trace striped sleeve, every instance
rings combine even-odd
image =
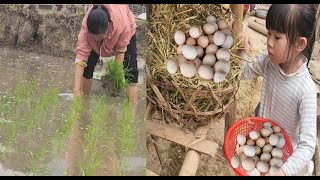
[[[244,61],[242,65],[243,67],[243,73],[242,75],[244,79],[254,79],[260,77],[258,76],[263,76],[264,70],[266,65],[268,61],[267,55],[264,53],[260,55],[259,55],[254,58],[252,62],[250,62]]]
[[[299,141],[296,148],[291,156],[287,160],[284,164],[282,168],[284,172],[287,176],[291,176],[296,175],[307,165],[312,158],[315,151],[316,141],[316,120],[317,100],[316,93],[310,93],[305,95],[301,99],[299,107],[300,123],[300,130]]]

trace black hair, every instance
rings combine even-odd
[[[88,31],[93,34],[98,35],[96,34],[101,34],[105,33],[108,27],[108,22],[110,17],[108,11],[104,6],[100,5],[94,5],[94,6],[90,13],[88,17],[87,22]]]
[[[301,52],[300,56],[303,55],[308,59],[308,64],[311,57],[315,40],[316,20],[316,13],[314,4],[273,4],[269,9],[267,15],[266,21],[266,25],[267,29],[275,30],[279,33],[285,33],[287,36],[289,46],[288,53],[290,54],[294,48],[294,46],[299,38],[300,37],[305,37],[307,40],[307,45],[305,49]]]

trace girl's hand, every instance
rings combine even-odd
[[[248,53],[248,52],[250,49],[252,45],[251,40],[249,34],[245,32],[241,32],[238,36],[237,38],[239,39],[239,46],[241,49],[239,50],[239,54]]]

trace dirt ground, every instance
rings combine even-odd
[[[179,172],[186,152],[184,147],[178,145],[159,138],[156,142],[158,147],[160,156],[162,161],[162,167],[155,152],[154,142],[149,135],[147,138],[147,147],[148,151],[147,158],[147,168],[157,174],[163,176],[176,176]],[[213,158],[207,155],[201,155],[201,161],[197,172],[197,176],[234,176],[235,174],[225,158],[223,150],[224,135],[225,135],[224,129],[225,123],[223,119],[213,123],[207,135],[208,140],[218,143],[218,151]],[[262,78],[255,80],[241,80],[237,96],[237,119],[254,115],[254,111],[260,99],[260,93],[262,82]],[[243,23],[244,31],[246,31],[250,34],[254,49],[260,51],[266,49],[266,42],[267,38],[263,35],[247,26],[250,16],[247,14]],[[259,8],[267,9],[267,6],[261,6]],[[252,54],[253,57],[256,54]]]
[[[148,135],[147,140],[148,155],[147,153],[147,169],[148,169],[159,175],[165,176],[178,175],[186,153],[185,148],[174,143],[171,143],[160,138],[156,140],[162,162],[162,167],[159,161],[155,151],[153,140]],[[200,164],[197,172],[197,176],[234,176],[235,174],[225,158],[223,150],[224,134],[225,123],[223,119],[217,122],[213,122],[211,127],[207,135],[207,139],[219,144],[218,151],[213,158],[207,155],[202,155]],[[237,95],[237,108],[236,119],[240,119],[244,117],[254,116],[254,111],[260,99],[260,95],[262,83],[262,77],[255,80],[241,80],[239,89]],[[246,31],[250,34],[253,45],[253,49],[260,51],[266,49],[266,43],[267,37],[248,27],[248,23],[251,16],[247,14],[243,23],[244,31]],[[314,78],[320,82],[320,72],[319,74],[320,62],[320,41],[316,41],[309,66],[310,68],[310,72]],[[317,166],[319,160],[316,156],[315,162],[316,166],[315,168],[316,174],[320,172]],[[320,106],[318,106],[318,132],[320,125]],[[258,5],[259,8],[264,9],[268,9],[269,5]],[[318,102],[320,102],[320,96],[318,93]],[[319,83],[318,87],[320,92],[320,83]],[[254,53],[250,56],[254,56]]]

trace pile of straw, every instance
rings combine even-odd
[[[174,41],[174,34],[177,29],[186,32],[191,26],[196,25],[200,26],[204,24],[208,15],[213,15],[219,19],[225,19],[231,28],[234,17],[231,10],[222,8],[222,6],[213,4],[171,5],[153,5],[149,17],[149,24],[147,38],[147,42],[148,46],[147,53],[148,64],[147,69],[147,99],[162,111],[164,115],[170,117],[164,119],[174,119],[173,123],[185,125],[189,122],[193,120],[196,124],[203,125],[208,123],[212,120],[225,113],[228,107],[234,100],[235,95],[237,91],[240,80],[240,59],[234,55],[235,45],[230,51],[232,56],[230,60],[231,69],[225,80],[221,83],[215,83],[212,81],[207,81],[203,80],[197,75],[192,78],[185,78],[178,72],[171,76],[166,69],[166,63],[169,59],[177,56],[176,45]]]

